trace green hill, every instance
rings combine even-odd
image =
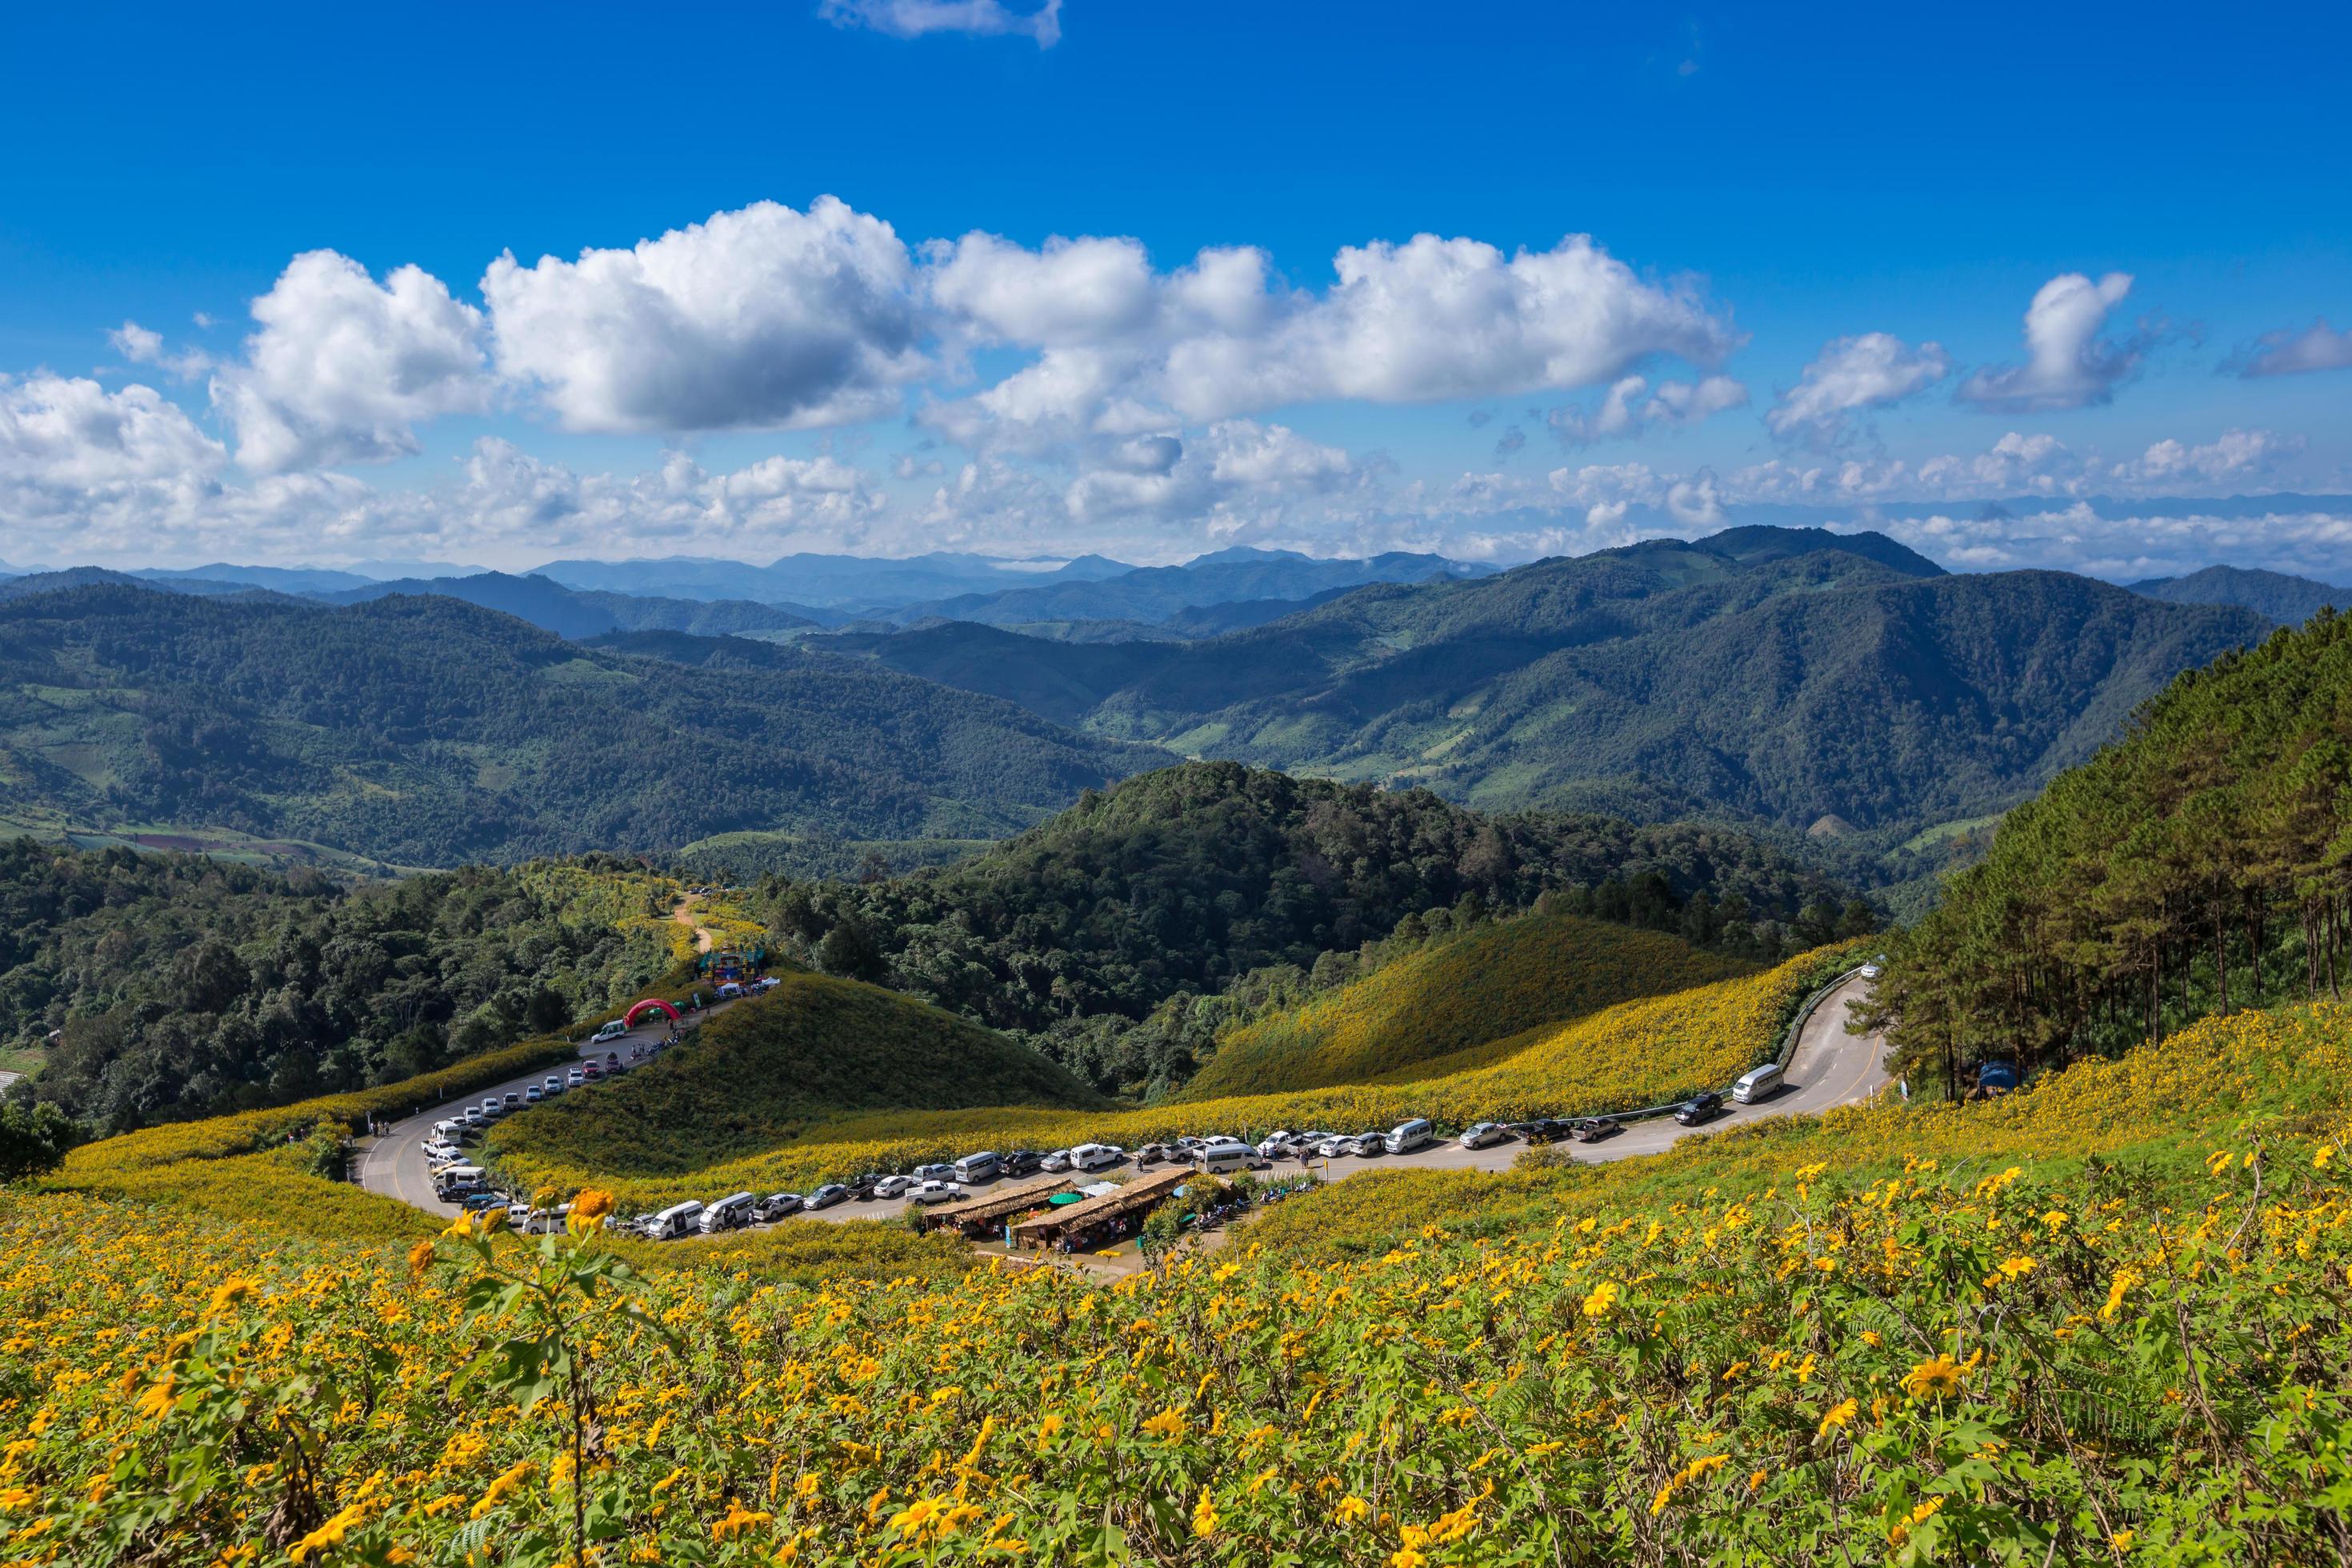
[[[680,1174],[793,1139],[814,1123],[851,1110],[954,1110],[994,1106],[1086,1109],[1102,1101],[1069,1075],[1016,1042],[929,1006],[871,985],[809,974],[791,974],[768,994],[739,1004],[706,1022],[694,1040],[591,1095],[571,1095],[500,1125],[486,1147],[488,1154],[641,1175]]]
[[[1308,971],[1416,921],[1529,906],[1549,891],[1570,911],[1689,935],[1734,955],[1770,960],[1823,940],[1858,914],[1826,879],[1752,837],[1704,824],[1646,827],[1607,817],[1546,813],[1489,817],[1419,790],[1386,791],[1215,763],[1167,768],[1096,793],[1037,829],[947,867],[857,885],[769,880],[759,895],[782,945],[824,971],[889,983],[990,1026],[1018,1033],[1099,1088],[1138,1091],[1182,1082],[1227,1009],[1217,994],[1262,970]]]
[[[2253,611],[2281,625],[2298,626],[2324,609],[2352,603],[2352,594],[2338,586],[2286,574],[2216,565],[2179,577],[2144,580],[2129,585],[2133,592],[2173,603],[2234,605]]]
[[[1201,754],[1373,783],[1425,784],[1446,797],[1500,811],[1541,805],[1649,811],[1680,801],[1798,831],[1842,822],[1876,856],[1930,826],[2003,810],[2116,732],[2133,708],[2174,675],[2263,635],[2265,620],[2243,608],[2168,603],[2083,577],[2039,572],[1951,575],[1882,535],[1746,527],[1695,542],[1662,539],[1466,581],[1369,586],[1265,626],[1197,642],[1102,652],[940,627],[862,643],[857,651],[929,678],[1029,703],[1097,732]],[[1877,874],[1895,879],[1934,868],[1888,864]]]
[[[235,602],[106,584],[0,602],[0,816],[51,813],[91,827],[126,821],[216,826],[314,842],[400,864],[430,866],[561,853],[661,851],[728,831],[791,829],[850,838],[992,837],[1028,826],[1090,787],[1165,759],[1162,753],[1071,733],[1010,704],[980,700],[861,661],[796,653],[740,639],[688,639],[757,652],[721,668],[571,644],[510,617],[445,598],[397,596],[337,609],[270,599]]]
[[[1179,1098],[1194,1100],[1329,1087],[1400,1075],[1443,1057],[1458,1071],[1460,1054],[1635,997],[1681,990],[1749,973],[1750,963],[1693,948],[1675,937],[1567,916],[1534,914],[1476,927],[1467,934],[1435,943],[1297,1008],[1274,1011],[1228,1032]]]
[[[1951,879],[1942,904],[1907,934],[1878,999],[1916,1076],[1942,1079],[1984,1057],[2019,1061],[2029,1070],[2086,1054],[2111,1055],[2202,1018],[2294,995],[2342,994],[2352,893],[2346,856],[2352,840],[2352,619],[2330,615],[2179,678],[2138,715],[2126,736],[2006,816],[1983,860]]]

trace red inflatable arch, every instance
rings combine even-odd
[[[625,1016],[625,1023],[631,1028],[635,1028],[648,1011],[657,1010],[667,1015],[674,1025],[679,1021],[679,1016],[676,1008],[665,1000],[655,998],[648,998],[638,1002],[629,1008]]]

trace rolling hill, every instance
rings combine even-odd
[[[1797,831],[1876,833],[1882,849],[1932,826],[1998,813],[2115,733],[2134,707],[2176,673],[2263,636],[2269,623],[2246,609],[2161,603],[2106,584],[2052,572],[1952,575],[1884,536],[1753,526],[1697,542],[1658,540],[1467,581],[1365,587],[1271,624],[1197,642],[1129,648],[1117,665],[1092,649],[1029,646],[937,626],[844,649],[1010,700],[1037,702],[1088,730],[1181,752],[1382,784],[1423,784],[1451,798],[1498,810],[1549,804],[1651,814],[1723,810]]]
[[[1567,916],[1531,914],[1476,927],[1469,933],[1433,944],[1297,1007],[1274,1010],[1220,1035],[1214,1053],[1177,1098],[1188,1100],[1323,1088],[1406,1075],[1441,1058],[1458,1071],[1463,1053],[1489,1046],[1506,1055],[1526,1031],[1560,1023],[1631,998],[1685,989],[1753,972],[1748,963],[1694,949],[1675,937]]]
[[[461,577],[387,581],[312,594],[329,605],[355,605],[395,595],[444,596],[507,614],[576,641],[614,632],[672,631],[706,636],[816,629],[821,620],[802,606],[730,599],[670,598],[620,592],[575,590],[544,576],[488,573]]]
[[[691,1042],[592,1095],[569,1096],[499,1126],[485,1151],[492,1159],[595,1164],[635,1176],[677,1175],[772,1147],[831,1117],[887,1108],[939,1110],[999,1106],[1085,1110],[1101,1107],[1099,1098],[1060,1068],[1002,1035],[877,986],[798,973],[785,976],[776,989],[711,1017]]]
[[[1070,732],[1010,704],[986,701],[861,662],[725,639],[753,657],[725,668],[704,668],[570,643],[509,616],[442,597],[395,596],[338,609],[270,599],[202,598],[116,584],[19,596],[0,603],[0,816],[53,816],[99,827],[119,823],[205,825],[314,842],[412,867],[583,851],[657,852],[726,831],[793,829],[849,838],[992,837],[1034,823],[1088,788],[1154,764],[1164,753]]]
[[[2215,565],[2181,577],[2148,579],[2129,584],[2132,592],[2170,603],[2231,605],[2253,611],[2281,625],[2299,626],[2324,609],[2352,604],[2352,592],[2337,586],[2287,574]]]
[[[1121,620],[1157,626],[1217,606],[1252,603],[1307,601],[1371,584],[1413,584],[1486,575],[1493,567],[1455,562],[1432,554],[1389,552],[1368,559],[1318,559],[1292,552],[1236,547],[1200,557],[1183,565],[1130,569],[1113,576],[1054,582],[909,605],[889,617],[902,623],[933,616],[1001,626],[1036,622]]]

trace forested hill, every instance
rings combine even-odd
[[[102,1130],[248,1108],[406,1078],[599,1012],[670,969],[673,885],[608,857],[505,869],[475,868],[352,887],[305,870],[286,877],[208,858],[116,849],[83,854],[21,839],[0,843],[0,1047],[42,1063],[31,1090]]]
[[[1553,908],[1675,933],[1734,955],[1770,959],[1871,923],[1868,910],[1774,849],[1738,832],[1692,825],[1643,828],[1612,818],[1549,814],[1489,818],[1421,791],[1384,791],[1219,763],[1171,767],[1093,795],[1043,826],[952,866],[861,885],[769,879],[761,895],[780,944],[827,973],[885,982],[990,1026],[1015,1032],[1108,1089],[1178,1082],[1191,1070],[1193,1044],[1223,1017],[1221,1005],[1153,1013],[1172,999],[1216,996],[1255,972],[1288,971],[1263,984],[1301,984],[1404,928],[1416,936],[1552,895]]]
[[[2146,580],[2130,584],[2133,592],[2174,603],[2235,605],[2253,611],[2281,625],[2300,625],[2323,609],[2352,604],[2352,593],[2341,587],[2291,574],[2215,565],[2181,577]]]
[[[2327,615],[2173,681],[2117,742],[2007,816],[1986,859],[1950,880],[1941,905],[1908,933],[1878,997],[1916,1073],[1938,1075],[1987,1058],[2018,1060],[2028,1069],[2081,1054],[2117,1051],[2209,1014],[2318,994],[2338,996],[2352,977],[2352,872],[2346,857],[2352,824],[2352,619]]]
[[[772,650],[734,668],[702,668],[571,644],[513,618],[440,597],[394,597],[334,610],[275,600],[233,602],[104,584],[0,602],[0,816],[63,817],[79,823],[207,826],[320,843],[397,864],[435,865],[593,850],[662,850],[727,830],[798,828],[853,838],[999,836],[1028,826],[1096,786],[1165,760],[1162,752],[1072,733],[1008,703],[980,700],[861,661]]]
[[[463,577],[385,582],[315,594],[322,602],[348,605],[399,595],[444,596],[509,614],[567,638],[581,639],[614,632],[671,631],[709,636],[814,628],[819,623],[797,608],[736,599],[698,600],[572,589],[543,576],[488,573]]]
[[[1669,539],[1532,565],[1476,581],[1366,588],[1269,625],[1201,642],[1078,648],[944,627],[843,646],[899,668],[1027,703],[1105,734],[1161,742],[1177,751],[1370,781],[1425,784],[1450,798],[1496,810],[1547,804],[1653,815],[1724,809],[1798,830],[1875,832],[1881,848],[1925,829],[2000,812],[2115,733],[2132,708],[2176,673],[2263,636],[2265,621],[2244,609],[2163,603],[2091,579],[2045,573],[1949,575],[1890,539],[1747,527],[1692,543]]]

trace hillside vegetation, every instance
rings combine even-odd
[[[32,1091],[103,1129],[212,1114],[402,1079],[566,1024],[639,994],[676,962],[668,910],[677,885],[611,858],[425,874],[386,884],[343,885],[311,872],[285,877],[202,858],[116,850],[82,854],[22,839],[0,845],[0,1040],[41,1063]]]
[[[737,1004],[703,1025],[686,1044],[592,1095],[569,1096],[500,1124],[485,1145],[485,1157],[520,1167],[562,1160],[623,1175],[661,1176],[686,1173],[792,1139],[814,1123],[848,1112],[893,1108],[947,1110],[977,1106],[1092,1107],[1100,1101],[1085,1085],[1013,1041],[931,1007],[869,985],[816,975],[793,974],[769,994]]]
[[[1632,997],[1682,990],[1750,972],[1749,963],[1695,950],[1677,938],[1567,916],[1534,914],[1475,927],[1465,934],[1434,943],[1298,1007],[1273,1011],[1219,1036],[1213,1055],[1179,1097],[1190,1100],[1328,1087],[1400,1074],[1423,1063],[1583,1015]]]
[[[1746,527],[1694,542],[1665,539],[1525,566],[1479,580],[1368,586],[1265,626],[1193,643],[1079,647],[939,626],[859,645],[870,657],[971,689],[1029,703],[1094,731],[1198,754],[1357,780],[1426,785],[1447,798],[1497,811],[1547,805],[1601,810],[1734,813],[1798,831],[1841,823],[1880,881],[1917,880],[1937,869],[1937,857],[1891,853],[1920,830],[2005,809],[2116,733],[2134,707],[2177,673],[2263,636],[2268,620],[2246,609],[2159,601],[2084,577],[2031,572],[1951,576],[1883,535]]]
[[[654,851],[741,829],[823,831],[846,837],[992,837],[1027,826],[1090,787],[1165,760],[1165,754],[1068,732],[1027,712],[896,674],[867,661],[803,655],[738,638],[682,640],[735,646],[749,656],[719,668],[579,646],[501,615],[444,598],[397,596],[331,610],[270,596],[212,599],[113,584],[26,595],[0,602],[0,812],[55,815],[100,828],[120,821],[212,826],[314,842],[410,867],[594,851]]]
[[[1525,908],[1549,893],[1559,910],[1680,934],[1728,955],[1769,962],[1874,923],[1870,911],[1784,854],[1737,831],[1700,825],[1643,828],[1614,818],[1549,814],[1486,817],[1419,791],[1389,792],[1218,763],[1192,763],[1148,774],[1093,795],[1035,831],[943,868],[853,886],[772,879],[758,893],[781,949],[824,971],[885,983],[1024,1039],[1105,1090],[1161,1090],[1182,1083],[1227,1010],[1195,1005],[1267,969],[1292,969],[1303,980],[1395,933],[1472,924],[1485,910]]]
[[[2352,907],[2352,868],[2345,854],[2352,816],[2352,725],[2343,697],[2352,687],[2352,619],[2326,616],[2179,679],[2137,719],[2126,737],[2007,816],[1984,860],[1951,880],[1941,906],[1907,934],[1877,1002],[1910,1062],[1940,1079],[1985,1057],[2021,1059],[2027,1069],[2086,1053],[2113,1053],[2212,1013],[2293,995],[2341,995]]]
[[[545,1263],[512,1238],[382,1237],[370,1212],[319,1205],[320,1231],[74,1192],[0,1195],[0,1308],[12,1328],[0,1415],[10,1531],[66,1561],[117,1560],[132,1537],[164,1568],[295,1546],[331,1561],[455,1561],[495,1532],[505,1563],[576,1559],[583,1531],[610,1556],[747,1564],[1045,1559],[1419,1564],[1730,1561],[1826,1568],[1886,1562],[2329,1564],[2346,1549],[2351,1331],[2336,1288],[2352,1258],[2336,1154],[2352,1100],[2352,1010],[2326,1006],[2209,1022],[2111,1065],[2077,1068],[1994,1106],[1864,1108],[1694,1142],[1655,1161],[1478,1175],[1372,1174],[1282,1205],[1237,1246],[1101,1289],[1058,1273],[939,1272],[903,1238],[863,1275],[840,1271],[841,1226],[784,1227],[825,1255],[800,1286],[766,1237],[622,1252],[656,1267],[639,1277],[562,1241]],[[516,1340],[516,1301],[593,1396],[529,1399],[531,1365],[485,1353]],[[232,1441],[264,1390],[269,1422]]]

